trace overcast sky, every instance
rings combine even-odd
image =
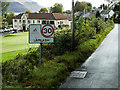
[[[71,10],[72,4],[71,5],[72,1],[72,0],[32,0],[38,3],[39,5],[47,7],[53,6],[55,3],[59,3],[63,4],[63,6],[64,8],[62,9],[67,10]],[[92,5],[97,7],[104,3],[106,4],[105,0],[79,0],[77,1],[84,1],[92,3]],[[77,0],[74,0],[76,3]]]

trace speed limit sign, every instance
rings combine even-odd
[[[53,43],[54,41],[54,25],[52,24],[47,25],[49,24],[44,25],[42,24],[43,25],[37,24],[33,24],[29,25],[29,43]]]
[[[49,37],[53,36],[54,32],[54,26],[50,25],[45,25],[41,27],[43,28],[42,29],[41,32],[44,37]]]

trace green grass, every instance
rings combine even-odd
[[[0,39],[0,48],[1,52],[0,53],[0,58],[2,55],[2,60],[3,62],[10,59],[14,58],[17,54],[22,53],[24,54],[28,49],[29,48],[35,47],[39,45],[40,44],[29,44],[28,41],[28,32],[23,32],[25,33],[19,33],[11,34],[4,36],[0,37],[1,41]]]
[[[15,55],[22,54],[26,54],[28,50],[29,49],[21,49],[23,50],[19,50],[8,52],[2,54],[2,61],[4,62],[8,60],[13,59],[15,57],[17,56]]]

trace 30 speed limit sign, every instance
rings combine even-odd
[[[46,25],[42,26],[41,32],[44,37],[52,37],[54,34],[54,26],[50,25]]]
[[[53,43],[54,41],[54,24],[47,24],[45,25],[41,24],[43,25],[37,24],[31,24],[29,27],[29,43]]]

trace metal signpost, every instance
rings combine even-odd
[[[42,44],[45,43],[53,43],[54,41],[54,24],[48,24],[44,25],[36,24],[33,24],[29,25],[29,43],[40,43],[40,64],[42,64]]]
[[[74,0],[72,0],[72,51],[74,48],[74,31],[75,33],[74,24]]]

